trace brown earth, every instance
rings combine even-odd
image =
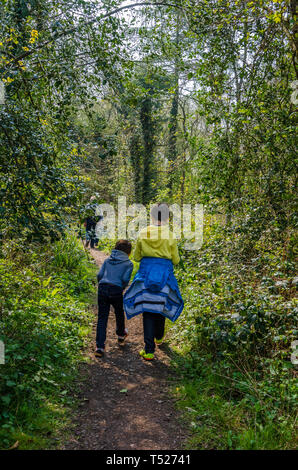
[[[169,364],[170,348],[165,344],[156,350],[154,362],[146,362],[138,356],[138,352],[143,346],[142,316],[138,316],[127,323],[129,334],[125,347],[118,347],[115,329],[115,320],[113,312],[110,313],[107,335],[106,352],[104,359],[95,359],[94,354],[96,319],[96,309],[92,340],[88,354],[92,363],[83,363],[81,367],[82,381],[78,384],[79,389],[78,393],[81,400],[81,405],[73,420],[70,439],[64,444],[63,449],[150,450],[175,450],[182,449],[187,433],[179,412],[175,408],[174,399],[170,396],[169,387],[173,372]],[[91,251],[99,267],[107,255],[97,250]]]

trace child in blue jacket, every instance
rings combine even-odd
[[[109,258],[104,261],[97,276],[98,283],[98,319],[96,339],[96,348],[95,357],[104,357],[106,333],[108,318],[111,304],[114,307],[116,319],[116,333],[118,337],[118,344],[123,347],[127,334],[125,327],[125,320],[123,306],[123,291],[128,285],[133,269],[133,263],[128,259],[132,249],[131,243],[127,240],[119,240],[116,244]]]

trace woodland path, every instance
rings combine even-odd
[[[81,405],[74,417],[68,441],[63,445],[63,449],[124,450],[177,450],[183,448],[183,443],[187,437],[187,431],[179,413],[175,408],[175,403],[169,392],[169,380],[173,373],[169,365],[169,347],[165,345],[157,348],[155,360],[149,363],[144,361],[139,357],[138,352],[143,346],[142,316],[138,316],[126,323],[129,331],[128,339],[124,348],[120,348],[116,342],[114,313],[110,312],[107,335],[106,352],[104,359],[95,359],[94,354],[95,332],[96,325],[97,311],[95,307],[94,312],[94,325],[89,348],[87,353],[92,361],[81,364],[81,374],[84,379],[79,384],[79,396],[81,400]],[[107,255],[97,250],[90,250],[99,267]]]

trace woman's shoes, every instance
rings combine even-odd
[[[152,353],[146,353],[145,350],[141,350],[139,353],[139,354],[144,360],[148,361],[152,361],[154,358],[154,354]]]

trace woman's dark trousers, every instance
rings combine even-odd
[[[144,312],[143,315],[144,340],[145,344],[145,350],[146,354],[154,353],[155,349],[155,343],[154,339],[160,340],[164,336],[165,322],[165,317],[160,314],[156,313],[148,312]]]

